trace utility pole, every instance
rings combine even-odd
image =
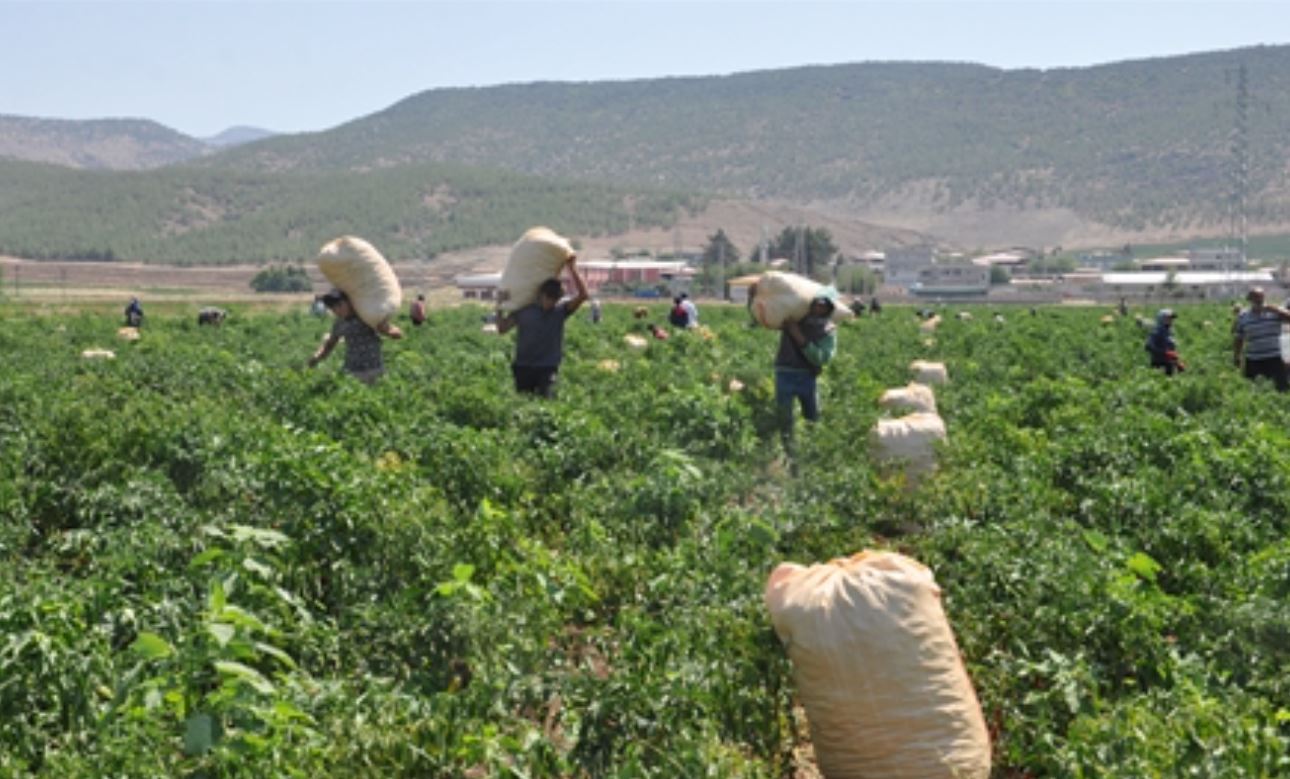
[[[715,296],[720,300],[725,300],[724,290],[725,268],[725,241],[718,243],[718,255],[720,270],[717,283],[714,292]]]
[[[1242,62],[1237,69],[1235,105],[1235,122],[1231,135],[1230,148],[1232,159],[1232,188],[1229,207],[1229,246],[1224,266],[1231,265],[1231,250],[1235,249],[1238,268],[1243,269],[1246,265],[1248,257],[1248,217],[1249,171],[1248,108],[1249,97],[1247,68]]]

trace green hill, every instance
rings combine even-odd
[[[1007,71],[978,65],[938,63],[867,63],[704,77],[594,83],[542,83],[426,91],[368,117],[316,135],[282,137],[234,150],[202,164],[260,170],[326,170],[445,160],[583,180],[646,183],[745,196],[838,201],[862,207],[887,203],[906,209],[1068,208],[1090,220],[1130,230],[1226,221],[1232,182],[1231,132],[1235,122],[1235,69],[1248,67],[1251,217],[1255,224],[1278,220],[1288,197],[1284,161],[1290,150],[1290,47],[1278,46],[1191,55],[1076,69]]]
[[[392,259],[433,257],[438,252],[513,241],[532,224],[545,223],[569,234],[591,236],[623,232],[629,224],[668,225],[683,211],[701,204],[691,196],[621,189],[599,185],[559,183],[533,177],[443,164],[412,164],[371,172],[304,172],[270,173],[176,167],[146,172],[75,171],[50,165],[0,160],[0,253],[39,259],[127,259],[188,264],[211,264],[311,258],[325,241],[348,232],[370,238]]]

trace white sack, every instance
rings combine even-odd
[[[937,328],[941,321],[941,317],[939,315],[935,315],[920,324],[920,331],[926,333],[934,332]]]
[[[115,354],[113,351],[100,348],[93,348],[82,351],[81,356],[84,359],[115,359]]]
[[[871,432],[870,445],[872,457],[879,463],[905,463],[905,472],[911,476],[919,476],[935,469],[936,444],[947,439],[946,429],[943,421],[936,413],[918,412],[896,419],[879,419]]]
[[[397,314],[401,306],[402,294],[399,281],[385,258],[368,241],[352,236],[343,236],[323,245],[317,259],[318,267],[331,284],[346,294],[360,319],[373,328],[378,328]]]
[[[505,310],[512,311],[535,302],[540,285],[549,278],[559,278],[564,266],[575,252],[568,240],[546,227],[536,227],[527,231],[513,247],[499,282],[499,289],[510,295],[504,303]]]
[[[764,598],[776,633],[784,641],[793,666],[796,685],[810,724],[811,736],[821,771],[827,779],[987,779],[991,766],[989,738],[981,710],[941,603],[940,592],[929,569],[909,558],[893,553],[869,551],[809,567],[790,563],[779,565],[768,579]]]
[[[937,409],[933,390],[928,386],[911,381],[906,387],[889,389],[883,392],[879,400],[879,407],[886,409],[936,413]]]
[[[948,375],[944,363],[915,360],[909,366],[914,382],[927,385],[943,384],[948,382]]]
[[[811,302],[824,286],[797,274],[777,271],[767,271],[756,283],[749,308],[754,318],[763,326],[770,329],[780,329],[786,321],[796,321],[805,317],[809,312]],[[831,320],[838,321],[851,318],[854,314],[848,307],[836,301]]]
[[[127,341],[136,341],[140,340],[140,330],[136,327],[124,326],[117,329],[117,336],[120,340]]]

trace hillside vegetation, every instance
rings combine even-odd
[[[373,115],[320,134],[283,137],[239,149],[203,163],[257,170],[360,168],[435,159],[498,166],[534,174],[667,185],[743,196],[843,200],[862,206],[897,200],[906,207],[934,210],[1063,207],[1100,222],[1124,228],[1225,222],[1231,188],[1230,134],[1235,122],[1236,69],[1244,62],[1250,78],[1249,138],[1253,223],[1276,221],[1287,199],[1286,159],[1290,145],[1290,47],[1266,47],[1070,69],[1008,71],[972,64],[876,63],[814,67],[707,77],[592,83],[542,83],[426,91]]]
[[[310,259],[325,241],[349,232],[371,238],[391,259],[431,257],[440,252],[488,244],[510,243],[532,224],[546,223],[575,236],[623,232],[630,225],[665,225],[701,202],[690,196],[662,193],[636,193],[599,185],[560,183],[527,176],[440,164],[415,164],[364,173],[344,171],[271,173],[182,168],[143,172],[75,171],[48,165],[0,161],[0,253],[39,259],[126,259],[190,264]]]

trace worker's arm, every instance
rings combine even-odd
[[[1234,340],[1233,349],[1233,359],[1234,365],[1238,368],[1240,368],[1242,364],[1242,356],[1244,339],[1239,330]]]
[[[378,333],[392,339],[397,340],[403,338],[403,333],[401,329],[391,323],[388,320],[375,329]]]
[[[333,331],[324,341],[308,362],[310,368],[315,366],[324,359],[329,356],[341,339],[337,334]]]
[[[498,290],[497,303],[495,310],[495,322],[498,334],[504,334],[513,329],[516,323],[514,312],[507,314],[503,313],[502,307],[505,301],[509,300],[509,293],[505,290]]]
[[[571,255],[567,263],[567,266],[571,275],[575,288],[575,295],[565,303],[566,311],[566,316],[572,316],[576,311],[589,297],[588,291],[584,281],[577,269],[576,262],[576,255]]]

